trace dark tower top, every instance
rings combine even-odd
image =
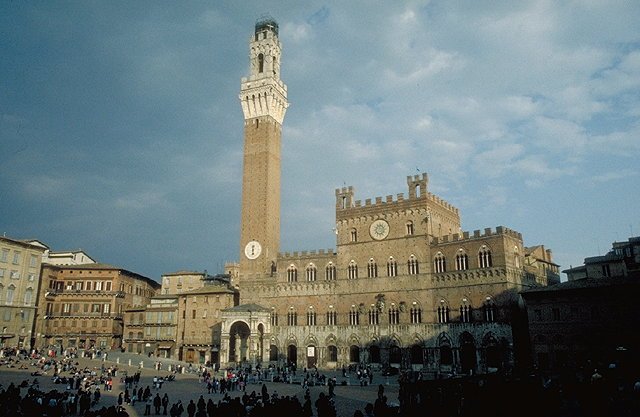
[[[269,30],[275,33],[276,37],[278,34],[278,30],[279,28],[277,23],[274,19],[269,16],[265,16],[257,20],[255,26],[255,34],[257,35],[265,30]]]

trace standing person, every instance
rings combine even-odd
[[[165,393],[162,399],[163,413],[163,415],[167,415],[167,410],[169,402],[168,394],[166,393]]]
[[[118,406],[122,406],[123,402],[123,394],[121,391],[118,396],[117,402]]]
[[[153,400],[153,404],[155,409],[155,415],[161,414],[160,413],[160,409],[162,402],[162,400],[158,393],[156,393],[156,395]]]
[[[148,396],[145,401],[145,410],[144,415],[151,415],[151,408],[153,401],[154,400],[150,397],[152,396]]]
[[[196,406],[192,399],[190,401],[187,407],[187,412],[189,417],[194,417],[196,409]]]

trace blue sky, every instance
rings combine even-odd
[[[576,1],[485,2],[418,1],[396,2],[302,2],[293,0],[272,2],[144,2],[0,2],[0,231],[13,238],[37,238],[56,250],[83,249],[95,258],[159,280],[160,274],[183,269],[220,272],[225,261],[238,260],[242,162],[243,119],[238,97],[241,77],[248,75],[248,44],[256,19],[266,12],[278,20],[283,51],[281,71],[291,102],[283,127],[281,249],[285,251],[335,248],[334,189],[353,184],[357,200],[406,192],[406,176],[428,171],[431,190],[460,209],[464,231],[504,225],[523,233],[525,246],[545,244],[563,269],[610,249],[611,242],[640,234],[638,211],[640,199],[640,2]]]

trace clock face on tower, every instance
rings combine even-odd
[[[373,239],[378,240],[383,240],[388,236],[389,232],[389,225],[386,221],[382,219],[378,219],[373,222],[370,226],[370,234]]]
[[[252,260],[258,258],[260,255],[262,250],[261,246],[259,242],[255,240],[253,240],[246,244],[244,251],[247,258]]]

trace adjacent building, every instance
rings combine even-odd
[[[36,300],[39,289],[41,259],[44,252],[48,250],[47,246],[36,240],[21,240],[0,236],[0,317],[1,323],[0,342],[0,347],[17,347],[23,349],[30,349],[33,345],[33,331],[36,314]]]
[[[640,327],[640,317],[636,313],[636,299],[640,291],[640,237],[633,237],[624,242],[614,242],[611,251],[605,255],[585,258],[584,265],[565,270],[569,280],[554,286],[530,289],[522,293],[527,309],[533,364],[539,369],[554,372],[588,366],[606,365],[620,359],[622,355],[637,357],[640,350],[638,339],[632,330]]]
[[[155,357],[178,359],[198,363],[219,363],[219,355],[221,340],[222,309],[237,306],[239,299],[238,290],[231,285],[231,275],[210,276],[207,272],[178,271],[162,275],[160,294],[153,297],[147,305],[129,308],[125,312],[124,346],[128,351],[154,355]]]
[[[68,348],[87,349],[91,348],[102,349],[113,349],[122,347],[124,320],[124,311],[135,306],[145,306],[160,287],[156,281],[119,267],[100,263],[60,265],[44,264],[42,268],[42,289],[39,296],[39,305],[36,346],[61,351]]]

